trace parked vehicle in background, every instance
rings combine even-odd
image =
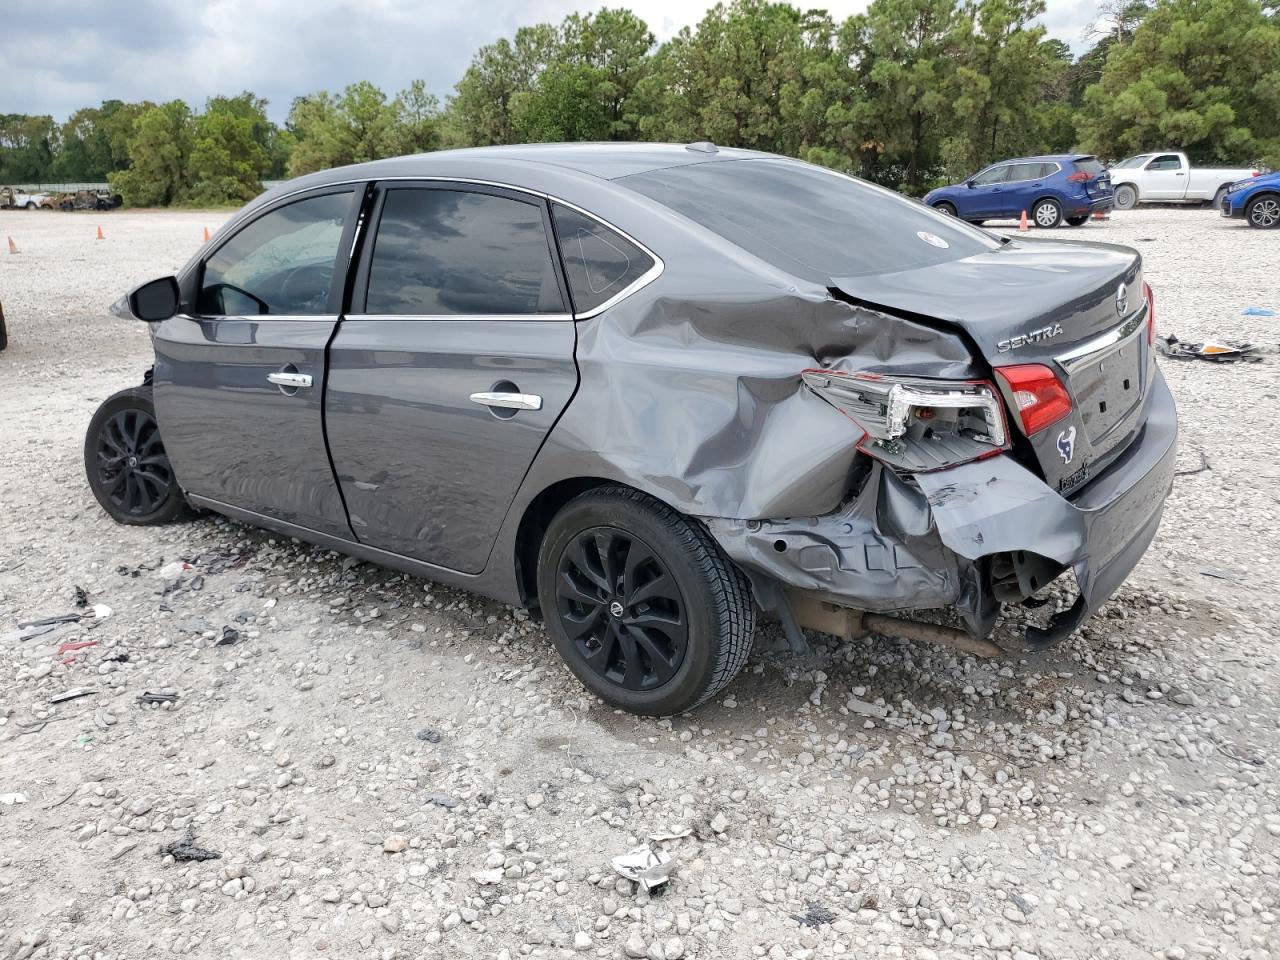
[[[1230,218],[1244,218],[1252,228],[1273,229],[1280,227],[1280,171],[1233,183],[1219,201],[1219,210],[1222,216]]]
[[[1012,159],[993,164],[961,183],[936,189],[925,196],[924,202],[942,212],[978,224],[990,219],[1018,218],[1024,211],[1038,227],[1055,227],[1064,221],[1071,226],[1083,225],[1093,212],[1109,210],[1113,202],[1109,175],[1104,165],[1093,156],[1070,154]]]
[[[1154,537],[1173,477],[1177,428],[1173,399],[1155,362],[1153,302],[1137,251],[1114,245],[1000,238],[873,185],[797,160],[704,144],[537,145],[437,152],[315,173],[269,191],[230,220],[179,273],[139,286],[115,310],[149,323],[156,364],[139,385],[104,400],[85,436],[88,483],[108,515],[125,524],[174,521],[189,503],[401,570],[538,609],[568,668],[607,703],[646,715],[679,712],[714,697],[746,662],[758,610],[774,612],[798,653],[808,649],[801,627],[846,636],[867,630],[933,640],[986,656],[1001,603],[1017,604],[1071,571],[1078,597],[1025,635],[1034,647],[1066,637],[1122,583]],[[969,632],[884,615],[951,609]]]
[[[8,186],[0,188],[0,208],[11,209],[26,209],[33,210],[39,207],[49,196],[45,193],[27,193]]]
[[[81,210],[93,210],[104,211],[120,206],[122,202],[120,195],[102,190],[85,189],[72,192],[64,192],[48,196],[40,205],[42,208],[60,210],[66,212]]]
[[[1233,182],[1257,176],[1258,169],[1241,168],[1192,167],[1185,152],[1165,151],[1140,154],[1126,159],[1112,166],[1111,175],[1115,198],[1115,206],[1119,209],[1131,209],[1140,202],[1191,203],[1211,202],[1216,206],[1220,205],[1222,197]]]

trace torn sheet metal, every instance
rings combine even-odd
[[[1262,357],[1258,355],[1258,349],[1253,343],[1233,341],[1217,341],[1209,340],[1195,343],[1185,342],[1171,334],[1157,339],[1156,345],[1162,355],[1175,359],[1195,359],[1218,363],[1233,363],[1241,361],[1255,363],[1262,361]]]
[[[650,890],[667,882],[677,866],[677,861],[663,849],[647,845],[642,845],[612,859],[611,865],[615,872],[627,879],[642,885],[646,890]]]

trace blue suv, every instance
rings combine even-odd
[[[1220,201],[1220,212],[1224,217],[1245,218],[1251,227],[1266,229],[1280,229],[1280,172],[1273,172],[1233,183]]]
[[[1018,218],[1024,210],[1035,226],[1049,228],[1059,226],[1064,220],[1071,226],[1083,225],[1093,212],[1110,210],[1114,203],[1110,177],[1104,165],[1092,155],[1069,154],[1012,159],[994,163],[961,183],[936,189],[925,196],[924,202],[942,212],[979,224],[986,220]]]

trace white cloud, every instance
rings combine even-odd
[[[0,113],[50,113],[61,120],[79,107],[110,99],[162,101],[180,97],[197,109],[209,95],[250,90],[269,99],[272,119],[282,120],[294,96],[320,89],[337,90],[356,80],[369,79],[391,94],[419,77],[443,100],[479,46],[512,33],[521,25],[562,19],[568,13],[599,8],[581,0],[482,0],[453,4],[403,0],[311,0],[306,5],[273,0],[213,0],[199,5],[170,0],[139,0],[121,5],[85,0],[6,0],[6,39],[0,47]],[[644,19],[661,41],[701,19],[710,4],[707,0],[606,0],[611,6],[628,6]],[[1045,22],[1051,34],[1082,50],[1081,33],[1094,14],[1094,0],[1049,0]],[[800,0],[798,7],[825,6],[838,20],[865,9],[869,0]]]

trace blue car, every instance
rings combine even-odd
[[[936,189],[925,196],[924,202],[942,212],[979,224],[987,220],[1018,218],[1025,211],[1035,226],[1047,228],[1059,226],[1063,221],[1072,226],[1083,225],[1094,212],[1109,210],[1114,206],[1110,177],[1104,165],[1093,155],[1067,154],[1004,160],[991,165],[961,183]]]
[[[1271,229],[1280,228],[1280,172],[1273,172],[1233,183],[1220,201],[1220,212],[1224,217],[1245,219],[1252,228]]]

